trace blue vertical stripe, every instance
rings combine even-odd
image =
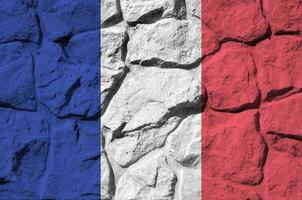
[[[99,199],[100,195],[100,70],[100,0],[0,0],[0,200],[27,199]]]

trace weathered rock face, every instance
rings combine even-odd
[[[288,199],[292,200],[301,199],[301,177],[299,173],[301,169],[302,141],[302,125],[301,66],[302,49],[301,44],[301,1],[265,0],[244,0],[240,1],[226,0],[204,0],[202,4],[202,82],[207,100],[202,115],[202,199],[233,200],[249,199],[257,200]]]
[[[237,200],[243,199],[258,200],[262,200],[261,196],[258,194],[252,191],[247,189],[243,189],[232,185],[215,182],[211,180],[204,179],[202,183],[206,185],[203,187],[203,191],[202,196],[204,198],[222,200],[228,200],[239,199]]]
[[[204,64],[202,69],[204,73],[203,80],[204,85],[207,90],[208,100],[208,106],[215,110],[226,111],[235,111],[256,104],[259,97],[259,92],[257,86],[255,75],[256,75],[256,68],[249,48],[236,43],[228,43],[222,47],[220,51],[209,59],[205,60]]]
[[[241,1],[233,0],[204,0],[202,3],[202,22],[213,29],[218,35],[220,40],[233,39],[241,41],[251,42],[263,36],[267,31],[268,26],[261,12],[261,6],[259,0],[245,0]]]
[[[301,32],[302,28],[302,11],[301,2],[297,0],[290,0],[286,1],[282,0],[264,0],[263,5],[264,13],[269,21],[273,32],[276,33],[290,33]]]
[[[101,167],[102,171],[101,176],[101,199],[102,199],[106,200],[111,199],[111,195],[113,194],[115,188],[113,187],[114,183],[114,179],[112,171],[112,169],[105,153],[103,152],[102,151],[101,158]]]
[[[42,48],[37,60],[37,64],[42,67],[37,68],[37,94],[43,104],[47,105],[52,112],[58,117],[75,116],[80,116],[86,118],[90,118],[96,116],[99,111],[99,106],[93,103],[99,100],[99,96],[96,92],[99,88],[99,69],[96,67],[98,62],[90,63],[87,62],[88,58],[92,62],[90,55],[80,54],[83,56],[82,61],[71,60],[72,56],[67,58],[64,52],[59,45],[52,43],[48,43]],[[83,46],[76,46],[79,50]],[[95,54],[99,54],[95,48]],[[89,48],[93,48],[92,44]],[[97,32],[93,33],[97,35]],[[77,59],[81,59],[79,56]]]
[[[262,96],[265,101],[271,101],[274,99],[281,98],[290,94],[295,93],[302,89],[302,81],[301,79],[302,73],[300,69],[302,65],[302,61],[300,58],[302,55],[302,41],[301,37],[293,36],[279,36],[277,37],[272,37],[272,39],[261,42],[253,51],[255,63],[258,67],[258,80],[259,86],[262,92]]]
[[[102,115],[101,119],[104,150],[101,156],[104,163],[101,192],[104,199],[128,200],[140,200],[157,199],[178,200],[187,199],[198,200],[201,196],[201,138],[200,134],[201,126],[201,107],[205,99],[201,89],[201,42],[200,1],[170,0],[145,0],[141,1],[129,0],[112,1],[104,1],[104,9],[109,8],[104,13],[106,22],[103,22],[101,51],[102,99],[101,97]]]
[[[101,30],[101,60],[102,64],[101,73],[101,96],[102,94],[101,103],[101,111],[103,115],[110,101],[117,89],[120,85],[120,83],[124,78],[127,71],[127,68],[123,61],[123,46],[126,42],[127,36],[125,28],[121,27],[112,27]]]
[[[177,164],[181,166],[180,170],[177,177],[178,179],[178,183],[176,192],[175,199],[186,199],[199,200],[201,197],[201,161],[200,154],[201,148],[201,136],[200,132],[201,128],[201,114],[195,114],[189,116],[183,120],[175,131],[168,137],[167,141],[167,145],[165,147],[167,153],[175,160]]]
[[[201,197],[201,175],[200,168],[192,170],[190,170],[186,169],[182,170],[179,176],[179,184],[178,193],[176,197],[176,199],[186,199],[199,200]]]
[[[202,23],[202,47],[201,45],[202,51],[202,57],[203,59],[207,56],[214,53],[214,52],[218,51],[219,47],[220,47],[219,43],[219,39],[218,34],[204,23]]]
[[[171,135],[167,140],[167,145],[166,147],[170,153],[171,156],[178,162],[184,166],[189,168],[196,169],[200,170],[200,164],[201,136],[200,132],[201,126],[201,117],[200,113],[195,115],[191,115],[186,118],[182,121],[178,127]]]
[[[30,41],[38,44],[39,36],[39,29],[38,25],[36,21],[35,14],[29,8],[36,6],[34,3],[29,1],[25,2],[14,0],[7,2],[2,0],[0,3],[0,42],[3,43],[13,41]]]
[[[84,1],[80,0],[72,1],[66,1],[62,2],[55,0],[47,0],[41,1],[38,5],[38,9],[41,14],[50,15],[51,19],[55,18],[59,22],[55,24],[49,20],[51,22],[45,24],[44,26],[49,28],[46,30],[50,30],[52,34],[56,35],[59,30],[64,30],[59,32],[61,33],[56,37],[56,41],[61,39],[69,35],[69,31],[64,31],[66,30],[70,30],[72,34],[80,33],[98,29],[100,24],[100,2],[97,0],[88,0]],[[28,2],[33,2],[32,0]]]
[[[301,176],[297,175],[301,169],[301,157],[297,157],[290,155],[286,152],[271,152],[268,157],[267,166],[270,170],[267,171],[267,176],[266,180],[268,184],[268,188],[269,192],[268,197],[271,199],[278,199],[282,200],[289,199],[298,199],[302,198],[302,194],[300,189],[302,185],[301,184]],[[282,180],[279,178],[282,177]]]
[[[131,31],[128,46],[127,62],[131,64],[140,64],[143,66],[158,66],[171,68],[176,67],[188,68],[197,63],[200,59],[200,47],[201,43],[195,41],[200,41],[200,24],[193,21],[181,21],[174,19],[164,19],[152,24],[142,25],[140,24],[135,27],[133,31]]]
[[[31,54],[25,49],[21,42],[14,42],[10,44],[5,44],[0,46],[0,78],[1,83],[0,90],[0,103],[16,109],[32,110],[36,110],[36,101],[34,83],[34,77],[32,72],[34,67],[33,59]],[[16,80],[18,80],[18,84],[16,84]]]
[[[267,165],[268,170],[267,171],[267,176],[264,181],[267,181],[270,192],[268,197],[272,199],[297,199],[301,198],[301,191],[297,188],[301,188],[301,177],[297,174],[301,169],[302,144],[298,137],[292,137],[288,135],[281,133],[276,133],[272,132],[267,135],[268,146],[273,150],[268,154]],[[281,179],[277,177],[282,177],[282,181]],[[293,119],[291,117],[290,121]]]
[[[119,3],[119,1],[113,0],[102,0],[101,3],[101,14],[102,12],[101,21],[101,25],[103,26],[107,26],[111,24],[109,23],[113,23],[119,20],[120,17],[121,19],[121,11]]]
[[[119,90],[112,100],[108,108],[108,110],[103,117],[102,120],[110,130],[115,131],[120,128],[120,132],[130,132],[141,127],[150,127],[173,115],[176,109],[181,109],[184,107],[192,107],[199,104],[201,99],[199,67],[197,70],[188,71],[180,69],[162,69],[154,67],[150,67],[143,70],[139,69],[131,75],[127,76]],[[157,76],[157,80],[153,79]],[[174,84],[170,84],[171,81]]]
[[[192,18],[194,19],[195,17],[195,20],[199,20],[200,22],[201,16],[201,1],[197,0],[186,0],[185,2],[186,4],[187,12],[187,16],[188,18]]]
[[[159,154],[155,155],[151,155],[147,158],[143,158],[137,163],[128,168],[127,170],[120,179],[117,186],[116,195],[116,199],[122,199],[126,200],[137,199],[141,200],[146,199],[163,199],[172,200],[174,196],[174,190],[177,179],[174,173],[167,163],[165,156]]]
[[[41,1],[29,0],[0,0],[0,160],[0,199],[98,199],[100,195],[100,108],[100,58],[99,0],[45,0]]]
[[[147,68],[144,72],[141,79],[140,74],[127,77],[122,86],[112,100],[106,112],[103,116],[102,122],[108,130],[104,132],[106,139],[106,150],[120,166],[127,167],[145,155],[148,157],[148,153],[164,145],[167,137],[176,129],[184,115],[184,110],[189,109],[193,109],[200,106],[200,95],[199,82],[200,78],[195,78],[196,83],[195,87],[191,86],[187,88],[182,87],[176,83],[180,80],[181,85],[185,82],[194,82],[194,77],[195,73],[178,69],[169,69]],[[179,153],[179,156],[175,155],[176,160],[187,162],[193,162],[198,163],[200,158],[200,145],[198,145],[200,138],[196,136],[195,143],[190,147],[189,142],[195,142],[188,139],[188,144],[183,141],[177,141],[177,145],[189,146],[188,153],[185,154]],[[195,135],[200,135],[200,116],[196,117],[194,125],[184,125],[182,126],[195,128]],[[151,82],[153,76],[161,77],[162,82],[156,83]],[[128,96],[129,88],[133,88],[132,92]],[[175,83],[173,86],[169,85],[170,80]],[[183,127],[179,132],[186,131]],[[161,91],[156,90],[156,88],[161,88]],[[176,150],[182,149],[179,146]],[[142,73],[140,70],[138,73]]]
[[[123,14],[124,19],[128,22],[143,22],[147,20],[152,20],[153,15],[158,15],[158,17],[160,17],[166,15],[165,13],[170,12],[170,14],[172,14],[174,9],[174,2],[176,1],[170,0],[147,0],[139,1],[139,2],[135,0],[121,0],[121,7]]]
[[[226,180],[233,182],[249,185],[259,184],[263,178],[263,161],[265,157],[265,146],[260,134],[257,132],[256,111],[246,111],[239,114],[230,114],[228,113],[224,114],[211,111],[206,111],[203,120],[203,166],[203,173],[208,177]],[[224,151],[223,155],[220,154]]]
[[[266,133],[275,134],[290,135],[300,137],[302,136],[302,127],[300,121],[300,117],[302,113],[302,109],[300,104],[301,100],[301,94],[296,94],[281,100],[264,105],[260,110],[261,118],[260,120],[261,126]],[[290,110],[290,113],[285,111]]]

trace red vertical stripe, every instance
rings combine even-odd
[[[209,200],[295,200],[302,199],[302,177],[299,173],[302,169],[302,93],[302,39],[301,35],[302,27],[302,10],[301,1],[297,0],[202,0],[202,83],[206,99],[202,116],[202,200]]]

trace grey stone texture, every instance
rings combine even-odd
[[[101,118],[102,138],[101,161],[101,195],[103,200],[199,200],[201,196],[201,112],[204,99],[201,87],[201,39],[200,0],[102,0],[101,27]]]

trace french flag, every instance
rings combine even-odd
[[[0,0],[0,200],[223,200],[302,200],[302,96],[302,0]]]

